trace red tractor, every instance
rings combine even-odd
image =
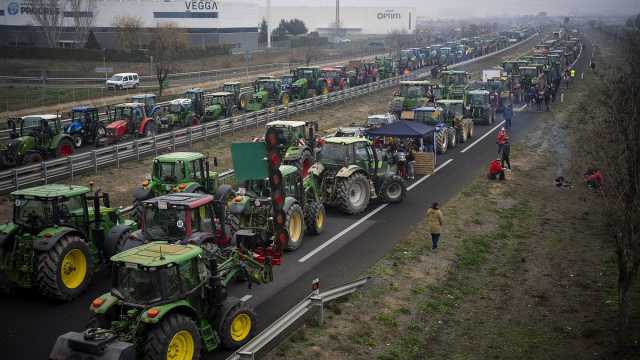
[[[343,90],[348,87],[348,81],[346,72],[342,69],[334,67],[325,67],[320,70],[321,79],[325,83],[323,90],[326,89],[323,93],[338,91]]]
[[[154,136],[157,132],[157,125],[152,117],[147,116],[144,103],[124,103],[115,106],[112,110],[109,110],[110,123],[106,127],[106,134],[107,142],[111,144],[116,142],[127,136],[131,136],[135,137],[142,136],[147,137]]]

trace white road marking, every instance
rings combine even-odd
[[[326,247],[330,245],[365,221],[389,205],[390,204],[386,203],[379,206],[369,213],[354,223],[319,246],[315,249],[310,252],[306,255],[298,260],[298,262],[303,263]]]
[[[524,104],[523,106],[514,110],[516,112],[520,112],[524,110],[527,106],[527,104]]]
[[[240,299],[241,304],[242,303],[245,303],[249,301],[253,296],[254,295],[248,294],[244,296]]]
[[[427,179],[440,170],[453,161],[453,159],[449,159],[442,164],[436,168],[432,174],[426,175],[421,178],[408,187],[407,186],[407,191],[410,191],[418,185]]]
[[[498,125],[497,125],[475,141],[465,148],[466,149],[461,150],[461,153],[464,153],[470,149],[485,138],[486,137],[492,133],[497,129],[501,127],[505,122],[504,120],[497,124]]]
[[[390,204],[386,203],[382,204],[366,215],[325,242],[298,260],[298,262],[303,263],[316,254],[339,239],[346,234],[351,231]],[[416,186],[427,179],[434,174],[446,166],[453,161],[453,159],[449,159],[435,169],[434,170],[433,174],[427,175],[423,177],[407,188],[408,191],[412,190]]]

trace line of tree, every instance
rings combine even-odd
[[[41,8],[58,9],[58,11],[36,11],[32,12],[31,17],[35,25],[40,27],[49,47],[53,48],[57,48],[59,44],[65,24],[65,8],[71,14],[74,40],[83,46],[87,43],[90,31],[93,26],[98,11],[97,6],[97,0],[30,0],[29,3],[33,8]]]
[[[619,350],[624,351],[632,344],[629,338],[630,318],[632,313],[632,294],[637,294],[632,289],[637,280],[640,263],[640,66],[640,31],[628,30],[621,35],[619,44],[623,50],[623,59],[619,65],[605,69],[602,63],[598,64],[597,82],[584,104],[575,116],[580,119],[580,127],[573,142],[573,160],[575,169],[599,168],[604,175],[604,185],[601,190],[604,207],[604,213],[608,218],[608,232],[615,247],[618,276],[617,282],[618,292],[618,342]]]
[[[288,38],[288,36],[296,36],[306,34],[308,30],[305,24],[302,20],[298,19],[293,19],[289,20],[281,19],[281,20],[277,28],[272,31],[272,39],[277,41],[280,40],[284,40]]]

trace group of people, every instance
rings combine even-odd
[[[414,180],[415,176],[414,167],[415,169],[415,155],[420,150],[417,144],[414,140],[411,139],[407,141],[392,142],[382,145],[383,149],[390,155],[397,168],[396,173],[400,176],[407,180]]]

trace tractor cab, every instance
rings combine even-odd
[[[455,86],[466,86],[469,81],[470,75],[467,71],[453,70],[448,70],[440,72],[441,80],[444,87]]]
[[[192,110],[197,116],[202,116],[204,113],[204,98],[206,93],[203,89],[199,88],[193,88],[188,90],[184,94],[184,98],[191,100],[191,104]]]
[[[106,128],[100,120],[98,109],[96,107],[88,106],[73,107],[70,114],[71,122],[65,126],[64,131],[68,135],[72,136],[75,148],[80,148],[86,143],[93,143],[97,145],[106,135]]]
[[[223,84],[223,91],[232,93],[237,96],[240,94],[241,87],[241,83],[239,82],[227,82]]]
[[[281,76],[280,79],[282,86],[282,90],[284,91],[288,91],[291,89],[295,79],[293,74],[287,74]]]
[[[461,120],[464,116],[464,100],[443,100],[445,99],[436,101],[437,108],[442,109],[442,117],[445,122],[450,125],[454,123],[457,120]]]
[[[296,80],[304,79],[307,81],[309,89],[317,91],[322,89],[319,83],[320,75],[320,67],[299,67],[291,71],[293,74]]]
[[[24,137],[33,136],[36,142],[40,142],[44,143],[61,129],[60,117],[58,115],[50,114],[44,115],[34,115],[24,116],[20,118],[14,119],[10,119],[8,125],[12,130],[10,137],[15,139]],[[16,125],[15,120],[18,122],[19,129],[16,129]]]
[[[235,98],[235,94],[231,92],[221,91],[222,92],[217,92],[207,95],[207,103],[205,109],[205,113],[204,117],[206,121],[212,120],[216,120],[222,117],[228,117],[232,116],[236,109]]]
[[[429,106],[427,107],[422,107],[414,109],[414,115],[413,120],[428,125],[435,125],[439,124],[443,122],[443,114],[444,110],[439,107],[435,107]]]
[[[282,91],[282,85],[280,80],[274,79],[264,79],[256,80],[255,85],[255,92],[247,105],[246,111],[258,111],[272,104],[281,104],[287,106],[289,101],[289,95],[285,92]]]
[[[152,117],[157,108],[156,94],[138,94],[140,95],[135,95],[131,97],[131,103],[139,103],[144,104],[145,110],[148,115]]]
[[[166,241],[173,243],[201,245],[206,242],[221,245],[229,243],[223,233],[216,231],[221,222],[216,216],[213,195],[190,193],[171,193],[143,201],[143,212],[142,231],[132,234],[137,241],[133,242],[130,247],[153,241]]]
[[[467,103],[466,101],[467,106],[476,107],[487,107],[490,103],[489,98],[490,92],[486,90],[473,90],[468,92]]]
[[[145,181],[142,186],[146,189],[152,189],[158,194],[163,194],[173,192],[194,192],[199,191],[209,192],[215,189],[217,184],[212,184],[217,177],[217,173],[209,171],[208,159],[204,154],[193,152],[174,152],[156,157],[153,161],[153,172],[150,180]]]

